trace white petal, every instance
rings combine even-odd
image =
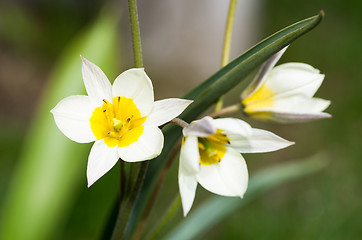
[[[121,96],[133,99],[133,100],[137,107],[140,111],[142,116],[147,116],[152,110],[154,102],[154,96],[152,83],[150,79],[146,74],[143,68],[134,68],[126,71],[120,74],[113,83],[112,92],[113,97]]]
[[[80,95],[74,95],[66,98],[60,101],[51,111],[54,116],[55,122],[58,127],[62,132],[66,136],[70,139],[79,143],[86,143],[91,142],[96,140],[95,136],[94,136],[90,127],[90,118],[95,107],[92,105],[88,96]]]
[[[278,150],[289,146],[294,144],[294,143],[286,140],[278,136],[271,132],[265,130],[257,129],[253,128],[251,136],[245,137],[240,135],[238,136],[236,135],[228,136],[231,142],[230,146],[234,149],[240,152],[245,153],[270,152]]]
[[[329,118],[333,117],[330,114],[322,112],[312,113],[301,113],[281,112],[274,112],[273,111],[269,112],[270,115],[269,120],[281,123],[295,123],[306,122],[324,118]]]
[[[328,118],[332,116],[330,114],[321,112],[327,108],[330,104],[330,101],[318,98],[309,98],[299,95],[294,96],[290,96],[281,98],[277,98],[273,107],[266,107],[258,109],[257,113],[261,116],[265,116],[265,120],[269,120],[277,122],[287,123],[298,122],[304,122],[322,118]]]
[[[197,180],[204,188],[213,193],[225,196],[238,196],[243,197],[248,185],[248,172],[246,164],[244,159],[239,153],[232,149],[228,148],[223,159],[222,159],[220,163],[209,165],[200,165],[200,171],[197,176]]]
[[[158,156],[161,152],[163,147],[164,139],[163,135],[161,131],[158,127],[152,126],[145,126],[142,134],[137,141],[126,147],[122,147],[118,148],[119,155],[122,160],[129,162],[136,162],[153,159]]]
[[[219,118],[221,119],[216,119],[212,122],[213,126],[217,129],[224,130],[225,134],[229,137],[229,134],[236,134],[244,136],[248,136],[251,135],[251,126],[247,123],[246,122],[239,119],[233,118]]]
[[[183,131],[183,135],[186,136],[191,136],[206,137],[212,135],[216,133],[216,129],[213,126],[213,120],[211,117],[207,116],[200,120],[194,121],[190,124],[190,126],[184,128]]]
[[[330,105],[330,101],[318,98],[311,98],[303,97],[299,95],[298,95],[293,96],[280,98],[275,99],[275,104],[273,107],[267,108],[263,108],[263,110],[270,109],[268,110],[274,111],[278,111],[296,113],[315,113],[323,111]]]
[[[180,165],[184,170],[185,173],[190,174],[196,174],[199,170],[199,158],[198,141],[197,137],[193,136],[188,136],[190,137],[186,137],[181,148],[180,155]]]
[[[88,160],[87,172],[88,186],[89,187],[96,181],[111,169],[117,162],[119,158],[117,150],[117,146],[111,148],[109,147],[105,144],[103,139],[102,139],[95,142],[90,152],[90,154]]]
[[[284,53],[288,47],[289,46],[285,47],[270,58],[264,63],[256,75],[253,80],[243,92],[241,96],[242,99],[245,99],[250,96],[256,91],[260,88],[261,85],[265,82],[266,78],[265,78],[271,70],[279,60]]]
[[[180,162],[178,180],[180,193],[184,216],[186,216],[190,210],[192,206],[195,196],[197,185],[197,181],[195,176],[186,174],[183,171],[183,169]]]
[[[147,121],[146,119],[145,125],[152,125],[159,126],[170,121],[182,113],[193,101],[194,100],[189,100],[173,98],[161,100],[154,102],[153,110],[149,116],[147,116]]]
[[[316,92],[320,86],[324,78],[324,75],[319,73],[319,70],[314,68],[308,64],[300,63],[287,63],[278,66],[272,69],[266,78],[265,83],[266,87],[267,87],[278,96],[297,95],[295,94],[302,95],[308,97],[312,97]]]
[[[92,102],[97,106],[102,106],[102,100],[105,99],[111,102],[112,98],[111,85],[108,79],[102,70],[98,66],[91,62],[81,56],[82,62],[82,71],[83,79],[85,86],[87,92]]]

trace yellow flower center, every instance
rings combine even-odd
[[[146,121],[147,117],[141,117],[140,111],[134,103],[132,99],[124,97],[113,97],[113,104],[104,99],[102,107],[98,107],[94,110],[90,119],[90,125],[93,133],[97,139],[104,139],[105,144],[109,147],[113,147],[118,145],[118,147],[125,147],[137,141],[142,134],[144,129],[143,123]]]
[[[209,165],[219,163],[224,156],[226,151],[226,145],[231,143],[228,137],[224,134],[222,130],[218,129],[217,129],[216,133],[210,136],[206,137],[199,137],[198,140],[199,156],[200,160],[200,164],[205,165]]]
[[[257,91],[256,91],[250,96],[242,100],[242,102],[249,111],[257,110],[255,109],[266,107],[270,107],[274,105],[274,99],[275,93],[263,83],[260,87]]]
[[[267,87],[264,83],[261,87],[250,96],[249,97],[242,100],[242,104],[244,107],[244,111],[247,115],[251,116],[258,118],[267,118],[269,113],[261,111],[259,110],[261,109],[274,106],[275,100],[274,101],[275,94],[271,89]]]

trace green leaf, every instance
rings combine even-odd
[[[112,72],[115,68],[115,50],[119,44],[117,40],[117,19],[108,12],[104,12],[94,25],[76,39],[64,53],[46,87],[39,107],[32,124],[31,129],[27,136],[23,150],[12,179],[8,194],[2,210],[3,210],[0,234],[0,239],[22,239],[33,240],[52,239],[54,230],[58,227],[60,222],[66,217],[68,207],[74,200],[77,191],[85,181],[85,168],[90,145],[84,144],[80,145],[69,140],[60,132],[56,126],[52,115],[49,111],[62,99],[68,96],[85,92],[82,80],[80,54],[95,62],[106,72]]]
[[[250,202],[265,192],[277,187],[292,180],[301,178],[318,171],[325,167],[327,162],[324,155],[317,155],[308,159],[280,165],[265,169],[253,175],[253,176],[250,180],[248,189],[245,195],[244,199],[227,197],[223,197],[217,196],[210,199],[204,203],[198,208],[194,210],[175,227],[163,239],[181,240],[190,239],[197,239],[201,235],[218,224],[229,215]]]
[[[238,84],[251,72],[274,54],[304,34],[308,32],[318,25],[323,18],[324,14],[322,10],[318,15],[301,21],[287,27],[267,38],[224,67],[184,97],[187,99],[194,99],[194,103],[189,106],[180,117],[188,122],[194,120],[210,106],[217,101],[218,98],[226,93]],[[156,178],[159,174],[166,159],[181,136],[181,130],[179,126],[169,124],[162,129],[165,137],[165,142],[163,150],[160,156],[150,162],[149,169],[146,176],[144,187],[136,207],[135,215],[139,215],[143,210],[146,201],[151,193],[155,183]],[[133,221],[129,225],[128,234],[131,234],[132,228],[137,221],[137,216],[133,216]]]

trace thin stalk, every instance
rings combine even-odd
[[[209,116],[214,118],[229,113],[238,112],[240,110],[241,106],[238,102],[237,104],[232,105],[219,110],[219,111],[214,112],[210,114],[209,115]]]
[[[180,149],[181,141],[179,141],[175,146],[162,171],[157,182],[154,190],[151,196],[145,209],[145,212],[138,226],[134,235],[133,240],[137,240],[141,238],[144,229],[146,225],[148,219],[155,203],[160,190],[166,177],[169,170],[172,165],[173,161],[175,158]]]
[[[136,68],[143,68],[142,52],[140,36],[139,22],[137,9],[136,0],[128,0],[129,8],[130,21],[131,27],[132,41],[134,56],[134,63]]]
[[[117,219],[116,225],[113,232],[111,240],[117,240],[124,239],[124,234],[129,218],[130,215],[132,211],[137,197],[140,190],[142,186],[143,182],[145,176],[149,161],[145,161],[140,164],[140,166],[136,182],[135,182],[133,191],[131,193],[128,199],[122,203]]]
[[[121,204],[124,198],[126,189],[126,176],[125,163],[124,161],[120,159],[119,162],[120,160],[120,204]]]
[[[226,25],[224,37],[223,50],[222,49],[221,67],[222,67],[226,66],[229,62],[230,58],[230,53],[232,36],[234,20],[236,6],[237,0],[230,0],[229,5],[228,15]],[[223,96],[221,96],[215,105],[215,112],[220,110],[223,106]]]
[[[170,221],[174,216],[181,205],[181,198],[179,194],[177,194],[177,195],[174,199],[171,205],[168,209],[166,213],[161,220],[159,224],[151,233],[147,239],[151,240],[155,239],[159,238],[158,237],[162,232]]]
[[[189,124],[183,120],[178,118],[175,118],[170,121],[176,124],[177,124],[183,128],[189,126]]]

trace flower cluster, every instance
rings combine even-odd
[[[163,134],[159,127],[175,118],[185,110],[193,101],[175,98],[154,101],[153,84],[142,68],[129,69],[118,76],[112,85],[99,67],[82,57],[82,74],[88,96],[80,95],[67,97],[61,101],[51,110],[58,128],[71,140],[81,143],[95,142],[89,154],[87,170],[88,187],[110,170],[120,160],[134,162],[153,159],[161,153],[164,141]],[[248,185],[248,172],[246,163],[241,153],[255,153],[276,151],[294,144],[268,131],[254,128],[242,120],[233,118],[214,119],[207,116],[188,124],[183,129],[183,139],[180,155],[178,180],[184,215],[187,215],[193,204],[198,183],[209,191],[219,195],[243,197]],[[325,77],[318,70],[304,63],[288,63],[273,67],[287,48],[284,48],[265,63],[254,79],[241,95],[242,111],[249,117],[280,122],[297,122],[329,117],[324,111],[331,102],[313,97]]]

